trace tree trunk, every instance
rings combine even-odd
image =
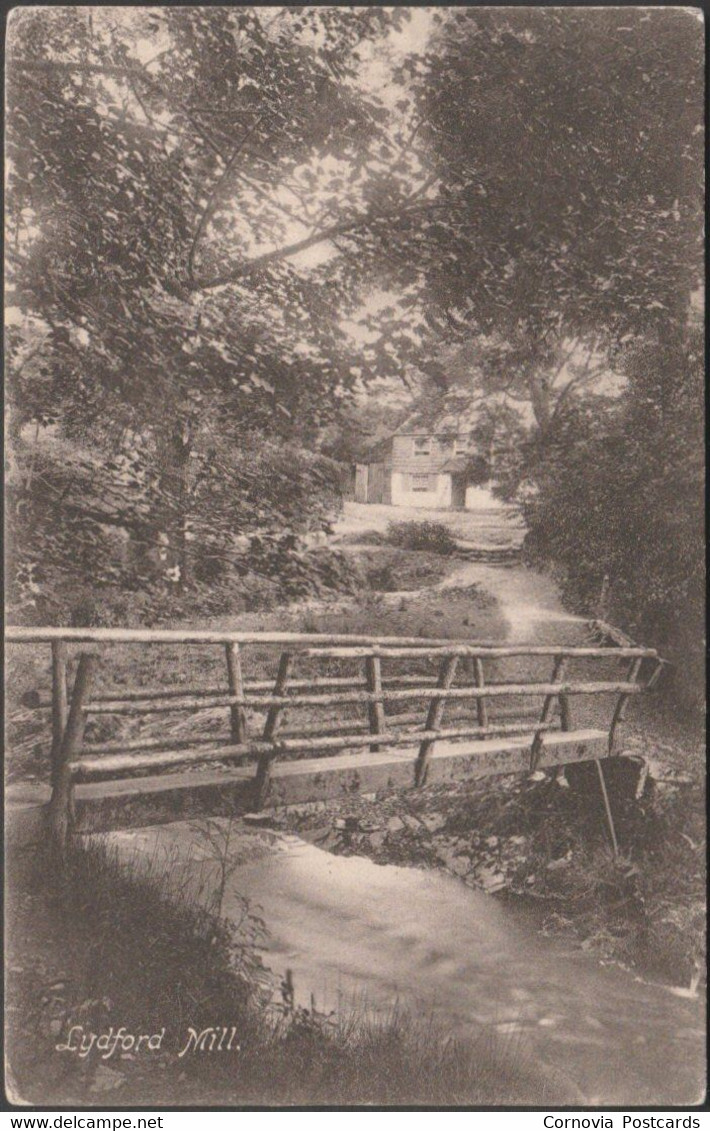
[[[528,374],[527,382],[533,411],[540,433],[544,435],[549,427],[552,418],[550,391],[548,382],[546,378],[536,373]]]
[[[178,481],[179,499],[177,538],[177,561],[179,572],[178,588],[182,593],[189,584],[191,575],[188,534],[190,510],[190,490],[189,475],[192,450],[192,422],[187,419],[175,439],[177,455],[179,482]]]
[[[188,536],[190,513],[190,461],[193,448],[193,421],[187,416],[174,421],[167,432],[163,442],[162,507],[163,517],[160,525],[167,539],[167,569],[177,569],[177,589],[182,593],[189,583],[191,574],[190,549]]]

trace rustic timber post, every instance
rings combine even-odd
[[[244,700],[244,685],[242,669],[240,648],[238,643],[227,643],[225,647],[230,695],[237,697],[237,702],[233,703],[230,709],[231,739],[234,744],[241,745],[246,742],[247,734],[247,727]]]
[[[548,722],[551,716],[555,699],[559,699],[562,718],[562,730],[569,730],[569,709],[567,696],[549,694],[545,697],[539,721],[540,725]],[[535,733],[531,749],[530,768],[530,773],[535,772],[542,751],[544,730],[538,729]],[[566,663],[564,655],[557,655],[555,659],[551,679],[551,683],[562,683],[564,678]]]
[[[619,697],[616,704],[609,731],[609,753],[611,754],[613,750],[616,728],[619,722],[622,722],[625,716],[629,695],[622,693]],[[630,662],[626,676],[626,682],[631,683],[636,683],[641,667],[643,661],[643,657],[636,657]]]
[[[596,759],[596,765],[614,858],[618,858],[619,850],[612,812],[601,761]],[[617,700],[609,730],[608,748],[610,756],[613,750],[616,726],[624,719],[629,695],[622,693]],[[636,683],[642,664],[642,657],[636,657],[629,664],[626,675],[626,683]]]
[[[49,810],[52,835],[61,860],[65,857],[67,840],[73,821],[73,777],[71,763],[82,747],[86,721],[85,705],[89,699],[96,656],[91,653],[84,653],[80,655],[68,717],[56,765],[56,775]]]
[[[667,662],[663,660],[657,660],[653,671],[651,675],[647,680],[645,686],[647,691],[652,689],[655,686],[659,679]]]
[[[475,687],[482,689],[485,687],[485,683],[482,660],[478,657],[474,657],[473,662],[473,668]],[[488,724],[488,713],[486,700],[482,697],[476,700],[478,725],[485,728]]]
[[[66,643],[60,639],[52,642],[51,648],[52,656],[52,735],[51,760],[51,783],[53,787],[56,783],[62,742],[68,718],[67,669],[67,652]]]
[[[425,784],[427,773],[429,756],[435,741],[434,739],[426,739],[421,743],[415,766],[415,784],[421,786]],[[442,698],[435,695],[431,701],[428,712],[425,727],[426,731],[435,731],[440,729],[446,704],[446,698]],[[452,685],[456,672],[458,661],[458,656],[454,655],[443,659],[437,684],[437,690],[448,690]]]
[[[618,859],[619,850],[614,821],[605,780],[601,760],[595,759],[605,812],[610,835],[614,859]]]
[[[366,684],[368,692],[375,697],[368,704],[368,709],[370,733],[378,735],[386,730],[381,671],[381,661],[378,653],[374,652],[365,658],[366,673]],[[376,752],[382,748],[377,745],[371,745],[370,750]]]
[[[600,619],[605,616],[607,609],[609,593],[610,580],[609,575],[605,573],[603,577],[599,595],[596,606],[596,619]]]
[[[560,709],[560,723],[562,731],[570,731],[572,727],[571,712],[569,696],[565,694],[560,694],[558,698]]]
[[[270,776],[271,764],[277,751],[273,748],[263,752],[259,757],[255,779],[254,796],[254,804],[257,809],[262,808],[268,789]],[[278,704],[272,704],[269,708],[263,734],[263,741],[274,743],[284,716],[285,706]],[[281,656],[274,688],[274,697],[283,697],[286,691],[293,661],[292,653],[284,652]]]

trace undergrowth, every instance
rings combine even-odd
[[[408,550],[422,550],[449,556],[455,552],[457,544],[448,526],[444,523],[432,521],[407,521],[403,522],[389,522],[386,536],[389,544]]]
[[[524,861],[513,880],[516,890],[532,892],[545,907],[547,927],[574,933],[585,949],[676,985],[688,985],[704,963],[704,894],[703,801],[699,787],[689,785],[677,792],[661,793],[649,777],[638,798],[634,794],[634,767],[625,760],[603,763],[619,844],[618,859],[612,853],[594,763],[566,768],[571,788],[561,790],[553,778],[535,788],[523,787],[515,800],[495,810],[479,829],[489,825],[501,836],[524,832],[528,838]]]

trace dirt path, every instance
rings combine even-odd
[[[506,625],[504,639],[509,642],[566,643],[579,638],[585,620],[564,611],[556,583],[548,576],[521,565],[490,565],[467,561],[456,566],[448,577],[436,584],[417,590],[389,592],[383,602],[391,607],[403,599],[413,602],[450,589],[463,589],[475,585],[495,598]],[[494,510],[453,512],[377,505],[364,505],[347,502],[342,518],[336,526],[335,538],[359,537],[365,540],[368,533],[384,534],[389,524],[407,521],[429,521],[445,524],[455,537],[466,542],[503,546],[521,545],[525,528],[513,508],[502,506]]]
[[[561,637],[577,638],[586,619],[564,611],[557,587],[549,577],[523,566],[486,565],[468,562],[459,566],[446,578],[435,585],[416,591],[399,591],[387,594],[384,599],[386,604],[395,604],[403,598],[413,601],[421,597],[476,585],[495,598],[507,626],[504,639],[508,641],[533,643],[568,642]]]
[[[458,511],[371,504],[367,505],[346,501],[342,514],[334,525],[334,539],[360,537],[364,541],[368,532],[384,533],[390,523],[415,522],[431,522],[444,524],[457,539],[468,542],[502,546],[519,545],[524,537],[525,527],[514,508],[502,505],[495,508],[465,511]]]

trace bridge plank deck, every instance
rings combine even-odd
[[[204,815],[237,815],[253,808],[253,767],[231,767],[226,770],[187,771],[139,778],[77,784],[75,792],[77,831],[85,832],[104,828],[135,827]],[[390,788],[413,787],[417,746],[404,749],[336,754],[329,757],[274,762],[264,808],[330,800]],[[442,742],[430,755],[427,785],[527,771],[529,761],[531,734],[507,739],[488,739],[462,743]],[[545,737],[538,764],[540,768],[599,758],[606,751],[607,731],[587,729],[567,733],[553,732]]]

